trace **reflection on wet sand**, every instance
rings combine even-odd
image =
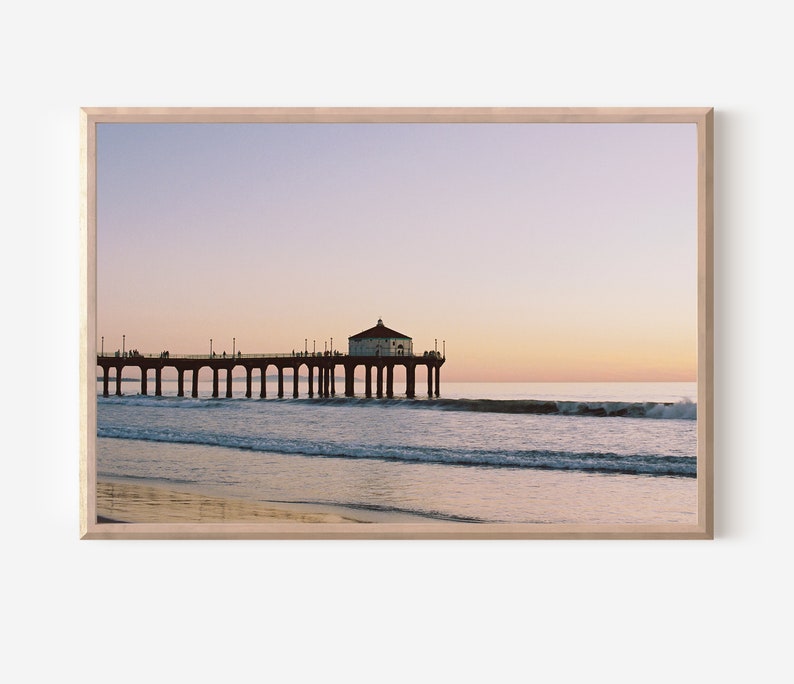
[[[97,487],[97,508],[98,522],[162,523],[213,522],[239,522],[354,523],[362,521],[351,517],[346,517],[336,513],[313,510],[301,510],[300,505],[282,506],[278,504],[266,504],[179,491],[146,485],[112,482],[98,482]]]

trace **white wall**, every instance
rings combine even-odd
[[[403,345],[403,355],[412,355],[412,340],[405,338],[365,338],[367,339],[349,340],[349,351],[350,355],[363,356],[373,355],[390,356],[398,356],[398,352],[397,345]]]
[[[313,2],[76,2],[30,2],[4,6],[0,45],[3,70],[1,138],[3,348],[8,360],[2,393],[3,445],[2,680],[13,681],[139,682],[144,681],[475,681],[608,682],[780,681],[790,669],[791,565],[791,350],[786,332],[791,316],[791,62],[790,22],[780,13],[784,3],[638,2]],[[79,106],[234,106],[716,106],[716,540],[711,542],[78,542],[78,110]]]

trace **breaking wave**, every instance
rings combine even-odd
[[[696,459],[692,457],[661,455],[623,455],[614,453],[578,452],[525,449],[494,451],[479,449],[451,449],[440,447],[315,443],[307,440],[256,436],[246,436],[209,432],[191,432],[153,427],[127,427],[116,426],[98,428],[98,437],[213,446],[299,456],[381,460],[465,466],[498,467],[588,471],[592,472],[663,476],[696,477]]]
[[[612,417],[693,420],[697,419],[697,404],[686,398],[676,402],[563,401],[526,399],[457,399],[355,398],[340,397],[326,398],[246,399],[242,397],[213,399],[203,397],[199,398],[155,397],[143,395],[128,395],[122,397],[110,396],[99,400],[106,403],[122,403],[128,405],[151,405],[155,402],[169,402],[172,407],[203,409],[220,409],[232,402],[265,402],[276,401],[288,403],[308,403],[316,405],[363,406],[377,406],[385,408],[396,406],[418,409],[537,415],[556,415],[590,417]]]
[[[650,402],[617,402],[613,401],[599,402],[524,400],[463,399],[437,399],[428,403],[441,409],[503,413],[519,413],[539,415],[559,415],[605,417],[619,417],[669,419],[683,419],[694,420],[697,416],[697,405],[689,400],[683,400],[674,403]]]

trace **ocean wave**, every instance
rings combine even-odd
[[[490,521],[484,518],[462,515],[456,515],[432,509],[424,509],[411,507],[350,502],[318,500],[283,500],[273,499],[273,503],[308,505],[324,505],[329,503],[357,510],[391,513],[407,513],[411,515],[418,515],[432,519],[456,522],[485,523]]]
[[[242,402],[249,402],[253,400],[242,397],[226,398],[193,397],[189,396],[182,397],[133,394],[119,396],[113,395],[106,397],[99,397],[99,401],[105,405],[140,406],[150,407],[157,406],[166,406],[170,409],[185,409],[214,410],[226,408]]]
[[[533,449],[497,451],[474,449],[461,450],[438,447],[317,443],[299,439],[285,439],[234,435],[208,432],[184,432],[170,429],[114,426],[98,428],[98,437],[212,446],[300,456],[382,460],[463,466],[526,468],[553,470],[573,470],[604,473],[613,473],[660,476],[696,477],[696,458],[662,455],[626,455],[611,453],[554,451]]]
[[[313,398],[249,399],[242,397],[226,398],[158,397],[146,395],[113,396],[101,398],[102,403],[147,406],[152,406],[154,402],[167,402],[175,408],[200,409],[219,409],[237,402],[256,402],[307,403],[313,405],[348,406],[406,407],[421,410],[425,409],[438,410],[537,415],[561,415],[565,416],[697,420],[697,404],[686,398],[676,402],[565,401],[526,399],[455,399],[441,398],[429,399],[341,397],[325,398]]]
[[[542,400],[446,399],[436,399],[426,403],[443,410],[452,410],[541,415],[554,415],[600,417],[615,417],[694,420],[697,416],[697,405],[686,398],[676,403],[670,402],[566,401]]]

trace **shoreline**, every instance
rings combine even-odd
[[[96,486],[97,499],[96,512],[98,524],[135,523],[203,523],[236,522],[335,524],[430,522],[426,517],[397,512],[365,510],[330,504],[316,504],[261,502],[212,494],[206,494],[172,485],[143,484],[118,478],[100,478]]]

